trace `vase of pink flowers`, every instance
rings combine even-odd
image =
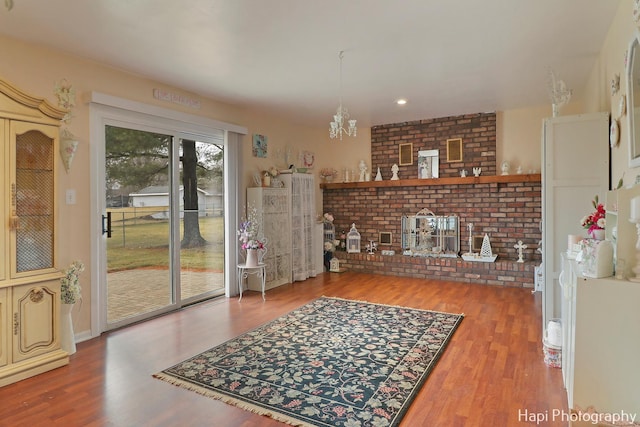
[[[239,237],[239,241],[242,242],[241,248],[246,251],[246,260],[245,265],[248,267],[258,267],[258,251],[264,248],[264,240],[258,237],[259,229],[259,223],[257,219],[257,213],[255,208],[250,208],[248,211],[248,217],[246,221],[241,222],[240,228],[237,233]]]
[[[595,210],[594,212],[583,217],[581,221],[581,226],[587,230],[588,235],[597,240],[604,240],[605,236],[606,217],[606,210],[603,204],[599,202],[597,194],[592,202],[592,204]]]
[[[264,245],[262,241],[255,238],[244,243],[242,247],[246,250],[246,264],[245,262],[246,267],[257,267],[259,262],[258,251],[264,248]]]

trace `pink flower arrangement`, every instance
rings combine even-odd
[[[319,174],[321,178],[326,180],[335,178],[337,175],[337,170],[333,168],[322,168],[319,173]]]
[[[247,249],[262,249],[264,248],[264,244],[260,240],[254,239],[252,239],[242,244],[242,248],[246,250]]]
[[[581,226],[588,230],[589,235],[594,230],[604,229],[606,224],[605,216],[606,212],[604,205],[598,202],[598,196],[596,195],[592,203],[596,211],[588,215],[583,217],[581,221]]]
[[[257,213],[255,208],[250,208],[249,211],[248,219],[241,222],[240,228],[237,232],[240,242],[242,242],[241,249],[264,249],[264,242],[258,237],[259,231],[259,223],[257,219]]]

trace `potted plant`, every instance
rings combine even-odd
[[[63,304],[67,304],[74,305],[81,297],[81,287],[79,283],[79,274],[83,272],[85,267],[81,261],[76,260],[72,262],[68,269],[64,271],[65,276],[60,279],[61,285],[61,300]]]
[[[258,237],[259,225],[257,218],[256,208],[253,208],[249,210],[248,220],[241,222],[240,228],[237,232],[239,239],[242,243],[241,248],[246,251],[246,267],[256,267],[258,264],[258,256],[257,251],[264,248],[264,240]]]
[[[80,261],[77,260],[72,262],[68,269],[64,271],[64,276],[60,279],[61,287],[61,309],[60,340],[61,348],[70,354],[74,354],[76,350],[75,341],[71,311],[74,304],[81,299],[81,287],[79,281],[79,275],[84,271],[85,265]]]

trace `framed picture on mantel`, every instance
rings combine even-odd
[[[404,143],[399,145],[399,162],[398,162],[400,166],[407,165],[413,165],[413,143]]]
[[[461,138],[457,138],[455,139],[447,139],[447,162],[463,162],[463,147]]]
[[[439,150],[422,150],[418,152],[418,179],[439,178]]]

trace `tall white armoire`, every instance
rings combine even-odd
[[[301,281],[317,275],[316,249],[315,238],[316,213],[315,202],[315,180],[313,175],[301,173],[294,173],[290,174],[283,174],[281,178],[286,188],[290,190],[291,206],[291,234],[292,256],[292,281]]]
[[[256,187],[247,189],[247,206],[250,210],[255,208],[257,219],[260,223],[259,228],[259,234],[267,239],[267,250],[264,260],[266,267],[266,279],[265,288],[270,289],[291,282],[291,214],[290,210],[291,202],[289,190],[284,188]],[[252,290],[261,290],[261,284],[255,275],[250,275],[247,286]]]
[[[317,275],[317,255],[316,240],[315,181],[313,175],[300,173],[281,174],[280,178],[285,188],[259,187],[247,188],[247,207],[256,209],[262,235],[268,239],[268,249],[264,260],[267,266],[267,271],[265,288],[269,289],[296,281],[301,281]],[[260,290],[259,279],[250,275],[248,285],[250,290]]]
[[[568,234],[586,236],[586,231],[581,226],[580,222],[583,217],[593,211],[592,201],[596,195],[603,204],[610,186],[609,169],[609,113],[593,113],[573,116],[567,116],[545,119],[543,123],[542,160],[542,209],[543,269],[544,273],[542,307],[543,328],[552,318],[561,318],[561,291],[558,281],[562,267],[561,260],[561,253],[567,250]]]

